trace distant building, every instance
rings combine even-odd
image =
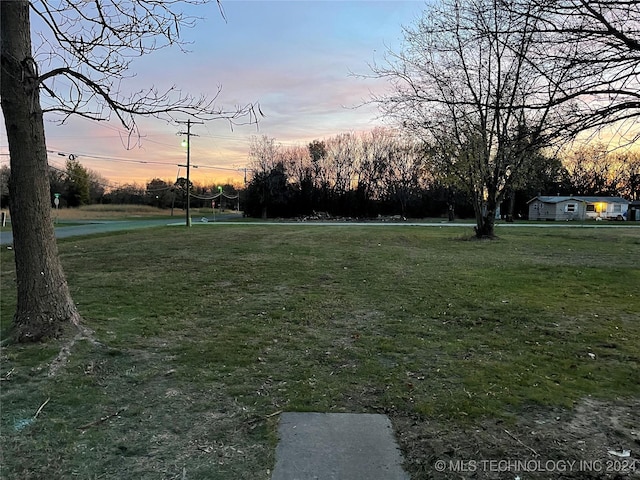
[[[560,221],[579,220],[627,220],[630,202],[621,197],[577,196],[537,196],[528,202],[530,220],[556,220]]]

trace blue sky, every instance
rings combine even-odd
[[[194,29],[183,30],[183,39],[191,42],[188,55],[177,49],[163,50],[135,61],[131,68],[136,77],[124,83],[124,91],[156,85],[160,89],[174,85],[195,95],[214,95],[219,84],[223,89],[217,103],[226,107],[258,101],[265,115],[258,126],[231,127],[223,120],[194,126],[191,152],[193,163],[203,167],[192,172],[196,181],[224,180],[235,176],[233,169],[246,166],[251,135],[267,135],[286,145],[304,145],[314,139],[323,139],[343,132],[368,130],[381,123],[373,106],[355,107],[368,99],[370,91],[382,92],[386,86],[383,81],[359,78],[353,74],[370,74],[369,63],[382,59],[388,47],[398,49],[402,39],[402,26],[412,25],[424,7],[424,1],[260,1],[224,0],[225,21],[214,3],[193,12],[204,19]],[[56,153],[74,153],[83,164],[115,182],[144,182],[154,177],[169,179],[176,177],[178,163],[185,163],[185,152],[176,133],[182,128],[157,120],[139,119],[143,139],[132,149],[124,149],[122,128],[115,122],[92,122],[75,118],[62,127],[50,122],[46,124],[48,148],[55,152],[50,159],[59,166],[64,165],[64,157]],[[7,153],[4,124],[0,136],[0,153]],[[156,161],[167,165],[134,163],[139,161]],[[4,154],[0,159],[5,163],[8,157]],[[207,168],[215,166],[231,170]]]

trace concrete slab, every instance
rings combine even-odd
[[[402,458],[394,438],[391,422],[386,415],[373,414],[325,413],[288,412],[281,415],[279,426],[279,441],[276,451],[276,463],[271,480],[409,480],[409,476],[401,468]]]

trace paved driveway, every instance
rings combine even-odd
[[[185,218],[177,216],[171,219],[156,219],[124,220],[114,221],[106,220],[102,221],[98,220],[78,221],[76,226],[73,222],[61,222],[55,229],[56,238],[62,238],[120,231],[170,225],[185,225]],[[9,230],[0,232],[0,245],[11,245],[13,242],[12,232]],[[238,214],[225,214],[216,216],[226,220],[238,217]],[[200,218],[193,218],[193,223],[200,222]]]

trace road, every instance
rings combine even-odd
[[[185,220],[179,216],[172,219],[153,219],[127,220],[92,220],[72,222],[68,221],[60,223],[55,229],[56,238],[60,239],[64,238],[104,233],[162,226],[173,225],[185,225]],[[11,245],[13,241],[12,231],[8,230],[0,232],[0,245]],[[224,214],[216,216],[217,218],[227,220],[234,218],[238,218],[239,214]],[[193,218],[193,223],[201,223],[201,218]]]
[[[392,226],[437,227],[466,227],[471,229],[476,224],[472,222],[459,223],[441,222],[416,222],[412,221],[396,222],[343,222],[321,221],[317,222],[281,221],[250,221],[246,222],[228,221],[234,218],[239,218],[239,214],[225,214],[217,217],[215,223],[211,217],[204,223],[201,218],[192,218],[193,225],[197,227],[208,225],[233,225],[254,226],[268,225],[275,226],[279,225],[334,226],[367,226],[371,227]],[[178,217],[174,219],[149,219],[109,221],[110,220],[78,222],[78,225],[72,225],[68,222],[55,229],[56,238],[63,238],[162,226],[184,226],[184,220]],[[556,228],[560,227],[581,228],[640,228],[640,222],[621,223],[603,222],[584,224],[557,222],[542,222],[538,223],[496,223],[496,229],[517,227],[526,228]],[[11,245],[13,241],[12,232],[3,230],[0,234],[0,245]]]

